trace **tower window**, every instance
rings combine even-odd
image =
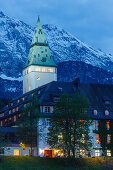
[[[40,67],[38,67],[34,70],[39,71],[40,71]]]
[[[47,72],[47,69],[46,68],[42,68],[42,72]]]
[[[45,49],[45,52],[47,52],[47,49]]]
[[[48,71],[49,72],[53,72],[53,69],[49,68]]]

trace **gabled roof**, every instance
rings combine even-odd
[[[50,52],[45,36],[42,28],[42,25],[41,25],[39,17],[38,18],[38,19],[35,30],[32,41],[31,46],[29,52],[28,58],[25,64],[24,68],[25,68],[31,65],[47,66],[52,66],[56,67],[56,64],[55,64]]]

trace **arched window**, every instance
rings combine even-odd
[[[97,110],[94,110],[93,113],[95,115],[99,114],[98,113]]]

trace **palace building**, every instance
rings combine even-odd
[[[67,93],[71,97],[77,92],[78,92],[89,100],[89,113],[88,113],[90,117],[93,122],[90,128],[90,134],[93,138],[91,139],[93,144],[90,155],[96,157],[101,157],[102,155],[101,143],[99,133],[99,126],[102,120],[106,121],[105,122],[106,133],[104,137],[106,141],[106,154],[108,157],[113,156],[112,154],[111,145],[113,141],[112,136],[112,131],[113,109],[113,85],[97,84],[84,84],[79,82],[81,81],[77,78],[72,82],[57,82],[57,65],[55,64],[50,52],[39,18],[38,20],[34,34],[29,52],[28,58],[23,69],[23,95],[13,99],[9,103],[9,104],[4,107],[0,110],[0,132],[6,132],[6,136],[13,136],[15,133],[15,123],[20,117],[22,111],[27,105],[31,100],[33,94],[35,93],[38,97],[40,101],[40,115],[45,116],[46,127],[44,131],[42,130],[43,122],[42,118],[39,119],[38,124],[38,134],[43,133],[43,137],[37,136],[38,140],[37,141],[37,146],[34,146],[34,156],[38,155],[39,156],[45,156],[49,155],[50,157],[54,157],[57,155],[61,156],[58,150],[52,149],[48,146],[46,142],[47,130],[49,126],[49,119],[52,115],[53,110],[55,105],[59,98],[62,94]],[[16,141],[11,138],[12,142],[12,146],[11,144],[6,147],[4,151],[4,155],[29,155],[30,151],[30,146],[25,146],[24,150],[21,144],[19,144],[17,139]],[[81,155],[85,157],[85,151],[81,149]]]

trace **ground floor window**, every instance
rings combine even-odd
[[[98,157],[100,156],[100,150],[95,150],[95,156]]]
[[[80,155],[84,157],[85,155],[85,150],[84,149],[80,149]]]
[[[14,149],[14,156],[19,156],[19,149]]]
[[[111,156],[111,150],[107,150],[107,156]]]

